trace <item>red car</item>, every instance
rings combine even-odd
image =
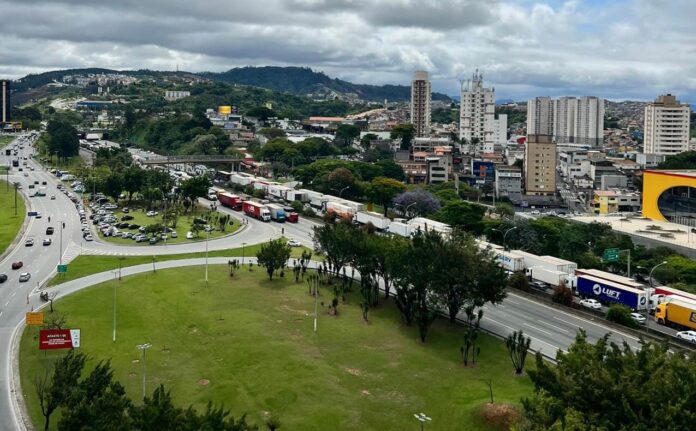
[[[16,261],[18,262],[13,262],[11,266],[13,270],[16,270],[22,268],[23,264],[23,262],[21,261]]]

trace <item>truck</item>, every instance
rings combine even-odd
[[[520,250],[514,250],[520,255],[524,257],[525,264],[525,268],[538,267],[542,267],[549,270],[556,271],[561,271],[567,274],[573,274],[577,268],[577,264],[574,262],[546,255],[544,256],[540,256]]]
[[[335,215],[335,217],[340,218],[353,219],[355,213],[352,208],[342,204],[330,201],[326,202],[326,212],[330,213]]]
[[[412,233],[418,230],[424,231],[435,231],[445,235],[451,234],[452,230],[451,226],[447,224],[422,217],[416,217],[408,221],[408,223],[411,228]]]
[[[286,214],[284,210],[281,206],[274,204],[266,204],[266,207],[269,209],[271,218],[273,220],[280,223],[284,223],[286,220]]]
[[[282,199],[286,199],[286,195],[292,190],[288,187],[281,184],[270,184],[268,187],[268,194],[276,198]]]
[[[408,238],[410,238],[412,233],[411,226],[406,223],[397,221],[392,221],[385,231],[393,234]]]
[[[643,289],[644,285],[634,280],[634,279],[611,273],[595,269],[577,269],[575,272],[577,275],[584,274],[599,278],[617,283],[626,286],[638,289]]]
[[[299,219],[299,215],[298,213],[294,211],[289,211],[291,212],[286,212],[286,220],[291,223],[298,223]]]
[[[648,299],[650,292],[645,290],[624,286],[617,283],[592,276],[584,274],[579,274],[576,279],[576,283],[577,291],[580,296],[594,298],[604,303],[618,303],[626,306],[633,310],[645,310],[648,305]]]
[[[355,216],[355,221],[360,224],[364,224],[371,223],[376,229],[381,230],[385,230],[390,226],[391,220],[381,214],[369,211],[358,211]]]
[[[238,210],[241,208],[242,204],[241,198],[237,195],[232,194],[227,192],[218,192],[217,197],[221,205],[233,209]]]
[[[308,200],[306,193],[301,190],[297,190],[291,189],[286,192],[285,199],[286,201],[291,202],[296,201],[300,201],[304,202]]]
[[[271,216],[270,211],[265,205],[258,202],[252,201],[243,201],[243,212],[247,215],[266,222],[271,220]]]
[[[45,186],[41,186],[36,192],[36,196],[46,196],[47,189]]]
[[[526,273],[532,280],[541,281],[553,287],[557,287],[563,284],[570,288],[572,287],[572,282],[568,279],[570,275],[562,271],[549,270],[543,267],[532,267],[526,269]]]
[[[672,295],[667,297],[666,302],[658,304],[655,310],[655,321],[659,324],[675,327],[680,329],[685,328],[691,330],[696,330],[696,301],[685,297]]]
[[[496,257],[501,267],[508,271],[515,272],[524,271],[524,259],[513,251],[509,251],[499,250],[494,249],[492,250]]]

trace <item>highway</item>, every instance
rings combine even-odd
[[[29,159],[27,167],[34,167],[36,171],[11,172],[10,181],[18,181],[26,192],[30,181],[48,181],[47,197],[27,198],[28,209],[41,212],[43,218],[31,220],[23,239],[32,235],[35,239],[34,247],[25,247],[22,240],[0,264],[0,273],[8,274],[9,280],[0,286],[0,356],[5,360],[0,360],[0,430],[23,429],[17,416],[12,374],[15,369],[11,352],[15,333],[20,331],[25,312],[40,305],[37,287],[52,276],[60,260],[66,263],[80,254],[117,255],[157,255],[205,251],[205,241],[172,245],[138,246],[116,245],[101,241],[83,242],[80,223],[75,206],[64,194],[55,189],[59,179],[41,169],[37,163]],[[484,307],[483,328],[504,337],[520,328],[532,338],[532,349],[541,351],[552,358],[558,349],[567,349],[579,328],[585,328],[590,340],[594,341],[606,333],[612,333],[611,339],[618,342],[625,341],[633,347],[638,347],[638,340],[631,335],[614,331],[602,323],[601,319],[594,320],[576,316],[559,309],[510,293],[501,305]],[[296,224],[263,223],[250,218],[243,230],[233,235],[207,242],[210,251],[263,242],[281,235],[298,240],[306,246],[312,247],[311,231],[316,222],[304,219]],[[55,290],[61,296],[71,291],[88,286],[112,275],[110,271],[72,281]],[[29,283],[18,283],[18,272],[10,269],[11,261],[24,261],[24,270],[32,274]],[[45,229],[50,225],[55,228],[52,245],[44,247],[40,244],[46,236]],[[239,220],[243,217],[240,213],[218,206],[219,210],[230,214]],[[182,261],[158,262],[158,268],[165,268]],[[123,268],[124,275],[137,272],[139,266]],[[60,221],[66,222],[62,236],[63,247],[60,251]],[[9,163],[3,150],[0,163]],[[56,195],[56,200],[50,200],[51,193]],[[207,201],[201,200],[202,205],[209,205]],[[29,150],[25,147],[25,151],[29,157]]]

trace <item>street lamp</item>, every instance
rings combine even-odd
[[[413,206],[417,204],[417,202],[413,202],[405,206],[400,204],[396,206],[402,207],[403,209],[404,216],[408,219],[408,209],[412,206]]]
[[[654,290],[653,287],[653,273],[655,270],[657,268],[668,263],[667,261],[662,261],[662,262],[654,266],[651,270],[649,274],[649,279],[650,289],[648,293],[648,300],[646,306],[646,333],[648,330],[648,325],[651,303],[651,298],[653,295]]]
[[[414,414],[415,419],[419,421],[421,424],[421,431],[425,430],[424,429],[424,423],[432,421],[432,418],[428,417],[426,414],[421,412],[422,413]]]
[[[143,365],[142,385],[142,389],[143,399],[145,398],[146,390],[146,358],[145,351],[151,347],[151,343],[145,343],[143,344],[138,345],[135,347],[141,351],[141,358]]]
[[[333,188],[330,190],[338,192],[338,197],[341,198],[342,194],[346,189],[350,188],[350,185],[349,185],[339,189],[341,190]]]
[[[504,251],[507,251],[506,244],[506,237],[510,231],[517,229],[517,226],[514,226],[508,229],[504,232],[499,229],[496,228],[490,229],[498,232],[503,234],[503,245]]]
[[[62,257],[63,251],[62,242],[62,238],[63,230],[65,226],[65,222],[60,220],[56,220],[59,224],[60,229],[59,252],[59,265],[62,265]]]
[[[113,295],[113,302],[112,306],[113,312],[113,327],[112,342],[116,342],[116,289],[117,281],[116,283],[117,278],[120,279],[120,271],[112,271],[112,272],[114,276]]]
[[[242,265],[244,265],[245,253],[245,248],[246,244],[244,241],[242,244]]]
[[[205,269],[205,279],[206,287],[208,287],[208,243],[210,232],[210,231],[206,229],[206,250]]]
[[[664,261],[654,266],[651,270],[649,274],[649,280],[650,286],[652,289],[653,285],[653,276],[652,278],[653,273],[655,270],[657,268],[668,263],[667,261]]]

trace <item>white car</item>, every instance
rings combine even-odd
[[[84,237],[85,242],[86,241],[93,241],[93,236],[90,234],[89,234]]]
[[[634,312],[630,314],[631,318],[637,323],[643,325],[645,324],[647,319],[646,319],[645,315],[644,315],[640,313]]]
[[[584,299],[579,302],[581,306],[593,309],[601,309],[601,303],[595,299],[588,298],[590,299]]]
[[[676,337],[693,343],[696,343],[696,331],[689,330],[685,331],[677,332]]]
[[[171,233],[171,237],[173,238],[177,238],[178,236],[177,232],[176,231],[172,231]]]
[[[291,246],[292,247],[297,247],[301,246],[301,244],[298,240],[292,239],[291,239],[287,241],[287,245]]]
[[[190,231],[186,233],[186,239],[193,239],[194,237],[193,233]]]
[[[146,216],[150,217],[154,217],[154,216],[158,215],[158,212],[156,211],[148,211],[146,214]]]

